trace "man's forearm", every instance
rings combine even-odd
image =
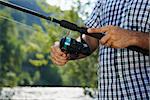
[[[138,32],[134,32],[133,35],[133,45],[140,47],[147,50],[150,50],[150,45],[149,47],[150,43],[150,33],[145,34],[147,33]]]

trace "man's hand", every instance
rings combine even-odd
[[[101,44],[104,45],[109,46],[107,47],[118,48],[125,48],[129,46],[136,45],[137,45],[137,41],[138,39],[136,34],[138,34],[138,32],[128,30],[124,29],[114,26],[110,25],[111,26],[108,26],[100,28],[94,28],[88,29],[88,32],[91,33],[106,33],[106,34],[100,41]],[[141,39],[141,36],[140,37]]]
[[[51,59],[54,64],[61,66],[65,65],[68,61],[68,57],[69,59],[68,55],[61,51],[60,47],[59,49],[59,44],[60,43],[56,42],[55,43],[51,48],[51,52],[50,50],[51,55]]]

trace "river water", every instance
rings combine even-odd
[[[13,88],[3,88],[0,93],[0,100],[94,100],[87,95],[84,95],[84,90],[82,88],[76,87],[17,87]]]

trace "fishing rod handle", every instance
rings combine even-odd
[[[88,35],[97,39],[101,39],[104,35],[105,34],[99,33],[88,33],[87,30],[89,28],[84,27],[80,27],[73,23],[69,22],[65,20],[62,20],[59,22],[60,26],[61,26],[65,28],[70,29],[70,30],[79,32],[79,33]]]
[[[88,28],[82,27],[79,29],[81,33],[84,32],[85,34],[95,38],[99,40],[105,36],[105,34],[101,33],[89,33],[87,32]],[[150,51],[139,47],[137,46],[130,46],[126,48],[133,51],[135,51],[140,52],[145,55],[149,55],[150,53]]]

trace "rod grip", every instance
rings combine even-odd
[[[140,52],[144,55],[145,55],[149,56],[150,52],[150,51],[136,46],[130,46],[126,48],[134,51]]]
[[[79,29],[78,27],[78,31],[82,34],[85,34],[89,36],[93,37],[100,40],[104,35],[105,37],[105,34],[101,33],[89,33],[87,32],[88,28],[84,27],[80,27]]]
[[[65,20],[61,20],[59,24],[61,25],[59,26],[65,27],[63,28],[69,29],[73,31],[78,31],[79,27],[75,24]]]
[[[105,37],[105,34],[101,33],[88,33],[87,30],[88,28],[81,27],[80,29],[80,33],[85,33],[85,34],[98,39],[100,40],[104,35]],[[140,52],[145,55],[149,55],[150,53],[150,51],[136,46],[130,46],[126,48],[134,51]]]

